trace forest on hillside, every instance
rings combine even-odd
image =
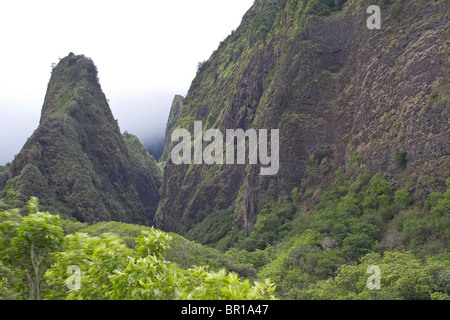
[[[31,198],[23,208],[3,210],[0,214],[0,249],[3,253],[0,259],[0,298],[5,299],[148,300],[220,300],[313,299],[324,300],[446,300],[450,299],[450,256],[446,249],[450,241],[448,213],[450,209],[450,177],[446,192],[435,191],[430,194],[423,209],[415,205],[406,189],[394,190],[389,182],[380,174],[373,176],[361,175],[354,181],[345,180],[341,173],[336,172],[336,186],[323,194],[322,199],[311,213],[305,210],[306,198],[300,203],[297,189],[290,196],[267,204],[248,238],[232,227],[230,210],[216,212],[190,233],[202,235],[198,243],[175,234],[169,234],[153,228],[115,222],[105,222],[92,225],[68,220],[46,212],[40,212],[38,198]]]

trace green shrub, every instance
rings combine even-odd
[[[371,179],[370,184],[368,191],[371,194],[379,197],[380,196],[386,195],[388,196],[392,194],[392,186],[390,182],[386,180],[382,174],[380,173],[376,173],[374,177]]]
[[[404,7],[406,1],[404,0],[395,0],[395,2],[391,8],[391,12],[392,16],[396,19],[399,19]]]
[[[408,191],[406,188],[405,188],[397,190],[394,194],[394,198],[395,202],[399,208],[400,209],[404,209],[411,204],[412,200],[413,200]]]
[[[229,209],[215,211],[207,216],[203,221],[195,225],[187,232],[185,236],[189,239],[197,242],[204,245],[216,246],[220,240],[224,238],[231,231],[233,227],[234,215],[234,207],[227,208]]]
[[[258,217],[250,236],[237,245],[239,248],[251,251],[258,249],[262,250],[287,236],[292,228],[292,218],[295,212],[295,205],[286,197],[280,197],[277,202],[272,201],[265,205]]]
[[[407,152],[405,151],[399,151],[401,152],[396,152],[394,155],[394,161],[398,167],[403,169],[407,167]]]
[[[329,15],[331,12],[330,3],[333,3],[333,7],[334,5],[334,1],[322,0],[309,0],[305,11],[306,14],[314,15],[323,16]]]
[[[432,238],[433,232],[433,226],[428,219],[418,217],[414,217],[406,220],[403,224],[402,229],[402,233],[407,239],[409,244],[408,245],[409,249],[416,252],[423,248],[427,241]]]
[[[410,253],[385,252],[383,256],[377,253],[371,253],[359,260],[359,263],[350,265],[344,265],[339,268],[336,277],[320,281],[301,291],[301,298],[306,299],[331,300],[389,300],[393,299],[404,300],[430,300],[434,297],[435,298],[447,299],[450,287],[448,281],[442,281],[442,277],[448,272],[450,265],[448,261],[441,261],[434,259],[420,260]],[[380,268],[381,274],[380,280],[381,284],[380,290],[370,290],[367,285],[370,274],[367,273],[368,267],[374,265]]]
[[[105,235],[101,237],[91,237],[86,234],[79,233],[66,236],[65,240],[66,246],[64,251],[56,255],[55,262],[45,276],[50,290],[48,298],[55,299],[83,300],[87,299],[102,300],[171,300],[185,299],[189,300],[244,299],[259,300],[274,299],[273,293],[274,287],[269,281],[262,283],[257,282],[252,286],[248,280],[239,278],[237,274],[222,270],[218,272],[209,271],[204,267],[196,267],[185,270],[170,262],[164,260],[168,250],[172,237],[165,233],[151,228],[136,239],[137,245],[134,251],[125,246],[121,239],[110,235]],[[74,290],[68,290],[64,284],[67,277],[67,266],[76,265],[83,271],[81,287]]]
[[[431,217],[437,230],[441,233],[440,234],[446,238],[448,243],[450,244],[450,188],[446,192],[448,197],[441,198],[436,205],[437,206],[432,207],[430,211]]]

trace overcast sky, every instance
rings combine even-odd
[[[253,5],[253,0],[131,0],[124,1],[82,0],[73,1],[58,0],[16,0],[0,2],[0,165],[11,161],[37,127],[51,71],[51,65],[72,52],[92,58],[99,71],[100,82],[114,115],[118,119],[122,132],[126,130],[137,135],[145,143],[151,136],[163,135],[173,96],[177,94],[185,95],[195,75],[198,62],[207,60],[222,40],[238,27],[244,14]]]

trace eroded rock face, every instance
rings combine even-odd
[[[181,112],[181,109],[184,103],[184,96],[176,95],[173,100],[169,117],[166,127],[165,139],[165,143],[163,152],[159,161],[163,162],[167,161],[170,152],[171,142],[171,135],[174,129]]]
[[[213,210],[227,208],[235,204],[235,226],[249,232],[254,224],[261,204],[270,199],[289,194],[295,186],[304,192],[319,185],[331,185],[334,180],[334,172],[339,169],[349,176],[365,173],[383,172],[394,184],[407,186],[418,200],[423,199],[431,187],[444,184],[445,170],[450,168],[449,88],[448,83],[448,25],[449,3],[444,1],[432,2],[408,1],[395,15],[389,6],[382,8],[382,30],[369,30],[366,26],[368,4],[358,1],[347,1],[342,10],[328,16],[302,15],[301,3],[278,1],[257,1],[245,16],[239,28],[220,45],[193,82],[176,125],[192,131],[194,120],[203,121],[205,129],[280,129],[280,171],[276,176],[259,177],[259,166],[208,166],[202,165],[176,166],[168,160],[162,187],[162,198],[155,221],[157,227],[182,233]],[[406,168],[399,167],[394,158],[401,151],[406,151]],[[440,177],[431,185],[430,176]]]

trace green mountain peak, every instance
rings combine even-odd
[[[75,113],[79,107],[88,105],[93,95],[98,97],[97,102],[107,102],[103,99],[99,82],[97,69],[92,60],[82,55],[75,55],[71,53],[66,57],[61,59],[57,66],[53,69],[51,79],[50,79],[44,104],[42,110],[41,123],[50,116],[61,112],[70,113]],[[98,107],[101,107],[106,110],[109,109],[105,103],[101,103]]]
[[[81,221],[92,222],[111,220],[144,224],[151,224],[159,198],[159,189],[162,174],[155,171],[159,169],[154,160],[143,148],[135,147],[140,143],[136,138],[124,137],[121,133],[117,122],[114,118],[97,77],[97,69],[92,60],[82,55],[75,55],[71,53],[60,61],[54,69],[48,86],[39,126],[12,163],[8,171],[0,180],[0,189],[3,195],[9,194],[7,201],[26,201],[28,197],[37,196],[44,207]],[[149,171],[147,167],[154,169]]]

